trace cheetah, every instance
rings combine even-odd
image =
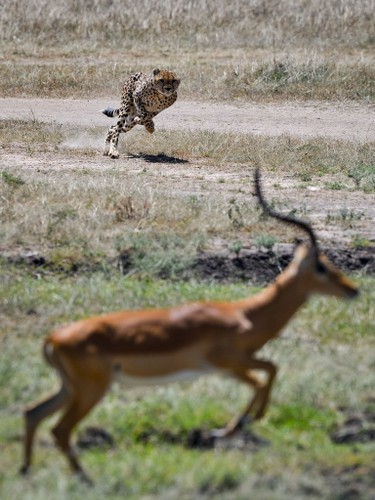
[[[112,158],[119,158],[119,153],[117,149],[119,136],[121,132],[127,132],[132,129],[135,125],[143,125],[147,131],[152,134],[155,128],[152,118],[165,109],[171,106],[177,100],[177,89],[180,83],[180,78],[172,71],[154,68],[150,76],[140,72],[134,74],[125,82],[122,93],[120,108],[114,109],[109,107],[101,111],[108,117],[118,117],[117,124],[111,127],[106,136],[104,152],[103,154]]]

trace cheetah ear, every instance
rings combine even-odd
[[[154,68],[156,69],[153,69],[153,75],[156,76],[159,72],[160,74],[160,70],[158,68]]]

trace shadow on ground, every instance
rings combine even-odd
[[[128,155],[133,158],[142,159],[147,162],[150,163],[156,163],[177,164],[184,164],[189,163],[188,160],[166,155],[165,153],[161,153],[154,155],[140,152],[139,154],[134,154]]]
[[[193,429],[187,433],[183,432],[175,432],[165,429],[159,429],[151,428],[137,435],[136,440],[142,443],[150,443],[156,445],[162,443],[166,443],[174,445],[181,445],[187,448],[203,450],[234,450],[249,451],[253,452],[270,444],[267,440],[260,436],[249,430],[240,430],[231,437],[223,438],[215,438],[209,435],[208,431],[198,428]],[[78,448],[84,450],[94,448],[112,448],[116,445],[113,438],[104,428],[90,426],[85,428],[78,434],[77,443]]]

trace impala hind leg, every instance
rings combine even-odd
[[[69,394],[64,384],[61,389],[55,394],[46,400],[27,410],[24,415],[25,419],[24,457],[24,461],[20,471],[22,474],[26,474],[30,468],[32,455],[32,451],[34,439],[37,428],[42,421],[43,420],[64,407],[69,402]]]
[[[88,379],[84,379],[80,378],[78,382],[74,385],[74,396],[69,405],[66,411],[62,416],[60,420],[52,430],[57,445],[67,458],[70,466],[73,471],[81,476],[82,479],[91,484],[91,481],[83,469],[70,443],[71,434],[74,428],[89,412],[99,401],[104,395],[110,383],[110,376],[99,380],[95,377]]]

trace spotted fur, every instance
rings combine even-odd
[[[121,132],[127,132],[132,129],[135,125],[143,125],[149,133],[153,133],[155,128],[154,126],[153,117],[165,109],[171,106],[177,99],[177,89],[181,81],[174,72],[155,68],[150,76],[140,72],[132,75],[125,83],[122,92],[120,108],[116,109],[108,107],[102,111],[107,117],[118,117],[117,124],[111,127],[108,132],[105,142],[104,154],[112,158],[119,158],[119,153],[117,149],[119,136]]]

